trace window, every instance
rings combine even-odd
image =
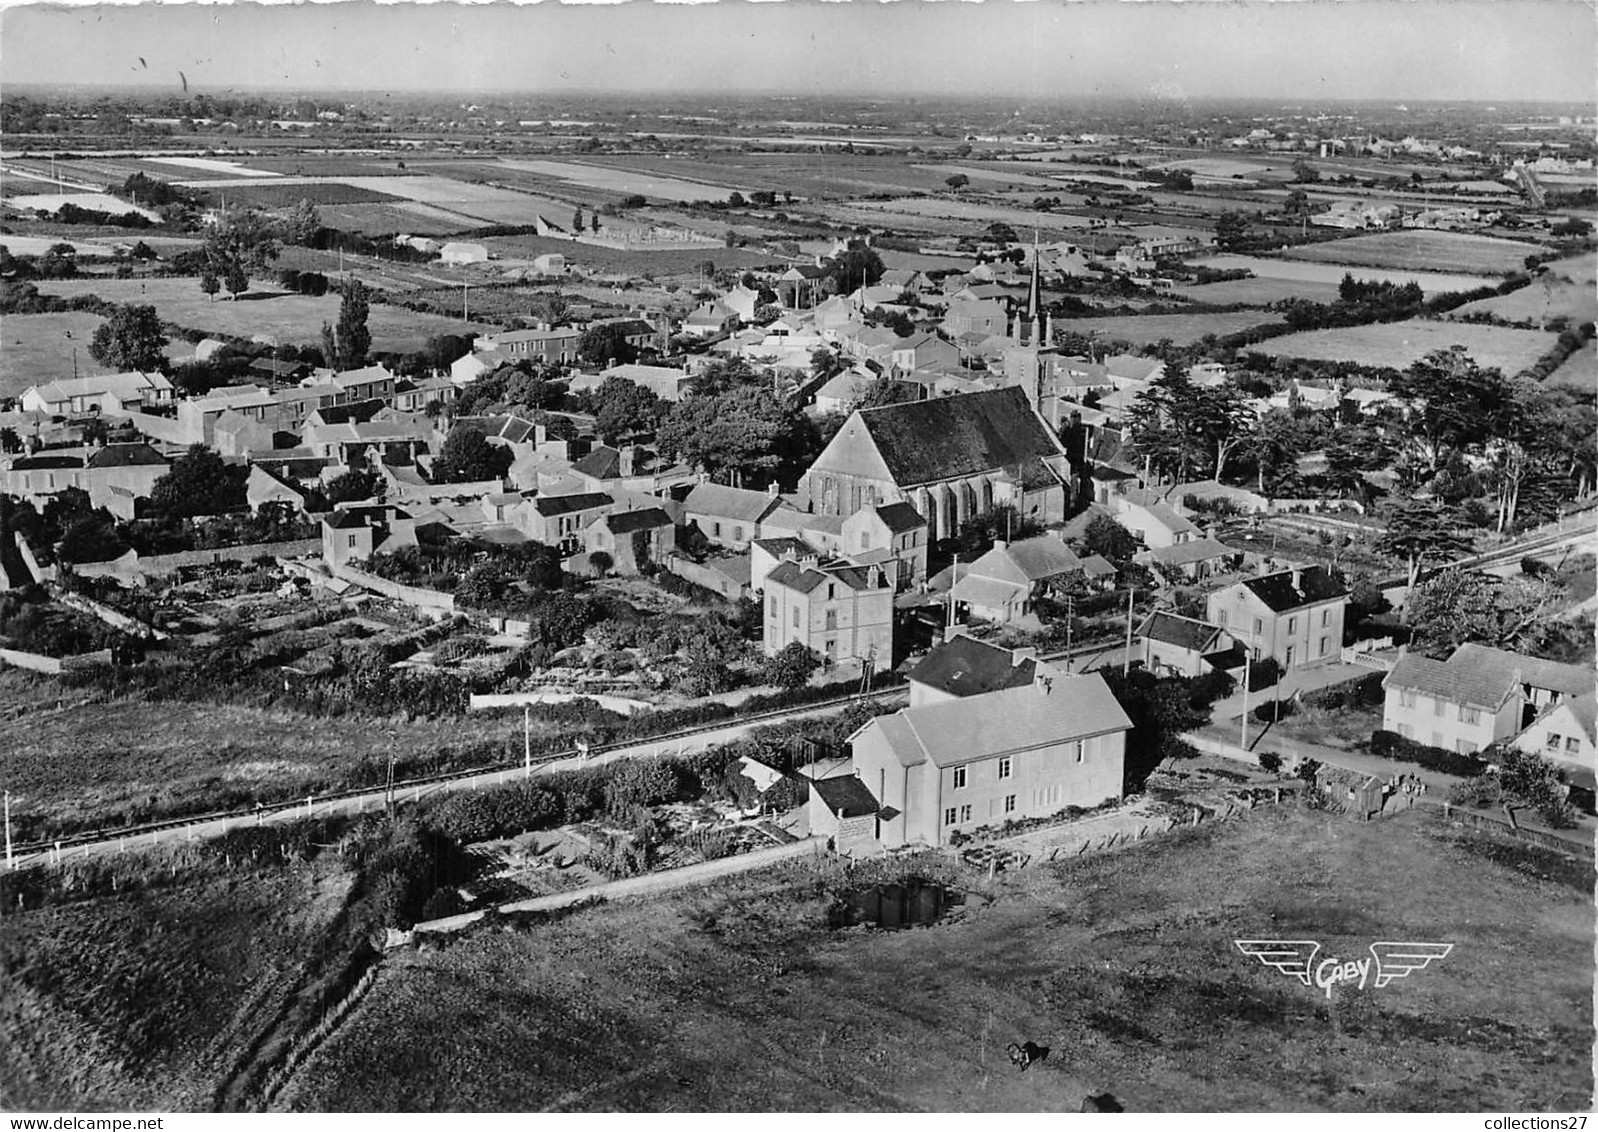
[[[1402,737],[1413,740],[1414,736],[1414,729],[1413,725],[1405,723],[1398,726],[1398,732]]]
[[[1434,716],[1438,718],[1443,717],[1445,709],[1445,701],[1440,697],[1434,698]]]
[[[1557,733],[1550,733],[1547,738],[1546,743],[1546,749],[1556,751],[1560,749],[1562,740],[1562,736]]]
[[[998,779],[1004,779],[1011,777],[1012,771],[1012,760],[1008,757],[1004,757],[999,760],[998,765]]]
[[[869,538],[868,532],[861,530],[859,538],[859,548],[863,550],[867,549]]]
[[[1433,731],[1431,735],[1431,746],[1440,748],[1444,748],[1444,739],[1441,731]]]
[[[1294,664],[1295,660],[1295,647],[1291,645],[1287,647],[1285,657],[1285,667],[1291,668]]]
[[[1473,707],[1468,707],[1464,705],[1460,705],[1458,709],[1458,716],[1460,721],[1469,724],[1474,725],[1480,723],[1480,709]]]
[[[1227,610],[1222,609],[1218,611],[1218,623],[1220,627],[1225,628],[1228,626],[1229,614]]]
[[[1407,708],[1414,708],[1417,703],[1417,692],[1412,689],[1406,689],[1401,692],[1402,705]]]
[[[713,537],[717,538],[721,537],[721,525],[718,520],[717,522],[713,522]]]
[[[800,621],[800,613],[799,609],[796,605],[792,611],[792,624],[795,628],[799,627]]]
[[[1007,814],[1012,813],[1016,808],[1016,795],[1010,794],[1005,797],[1004,806],[1004,812]]]
[[[1319,655],[1323,656],[1327,655],[1329,644],[1329,637],[1323,636],[1320,641]]]
[[[1083,741],[1077,740],[1074,747],[1075,762],[1082,763],[1084,759],[1084,749],[1085,745]]]
[[[826,596],[828,601],[835,600],[835,588],[834,584],[829,582]]]
[[[1579,752],[1580,743],[1579,738],[1574,736],[1566,738],[1565,749],[1568,754],[1575,754]]]
[[[1288,620],[1288,632],[1291,634],[1296,632],[1296,616],[1291,616]]]
[[[777,614],[778,604],[776,594],[773,594],[768,596],[768,602],[769,612],[773,615]]]
[[[960,806],[960,822],[967,822],[971,820],[972,806],[968,804]]]
[[[825,630],[836,630],[837,626],[837,611],[833,609],[829,609],[825,611]]]
[[[953,768],[953,789],[962,789],[967,786],[968,774],[968,768],[963,766]]]
[[[1255,618],[1253,621],[1253,630],[1254,634],[1259,634],[1263,632],[1263,623],[1261,619]]]
[[[944,825],[952,825],[956,823],[956,818],[957,814],[955,809],[951,807],[944,811]]]
[[[1457,753],[1463,755],[1472,755],[1478,750],[1479,745],[1472,741],[1462,739],[1457,741],[1456,746]]]
[[[1323,609],[1321,612],[1321,619],[1320,623],[1322,628],[1329,627],[1329,621],[1330,609]]]

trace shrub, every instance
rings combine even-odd
[[[1295,777],[1312,786],[1316,785],[1321,763],[1314,759],[1302,759],[1295,770]]]
[[[1483,774],[1486,764],[1479,759],[1419,743],[1390,731],[1378,729],[1372,735],[1368,745],[1369,752],[1379,757],[1410,763],[1458,777],[1471,778]]]
[[[1262,770],[1270,774],[1279,774],[1282,768],[1282,760],[1279,754],[1269,751],[1259,753],[1258,762]]]

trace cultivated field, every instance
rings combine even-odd
[[[118,217],[130,214],[138,214],[153,220],[159,215],[151,210],[107,194],[93,193],[29,193],[7,196],[6,203],[14,207],[52,213],[68,204],[79,208],[107,213]]]
[[[536,174],[559,182],[570,183],[622,195],[641,194],[650,199],[684,202],[724,199],[731,190],[749,187],[739,183],[702,183],[614,166],[591,165],[585,162],[517,159],[501,159],[497,164],[506,168]]]
[[[1419,284],[1427,295],[1468,291],[1482,286],[1489,281],[1477,275],[1440,273],[1415,270],[1392,270],[1380,268],[1227,254],[1219,254],[1195,261],[1217,270],[1243,268],[1252,271],[1257,278],[1338,285],[1346,273],[1362,280],[1391,282],[1401,284],[1413,281]]]
[[[1498,275],[1521,269],[1527,256],[1548,250],[1545,246],[1465,233],[1416,229],[1372,234],[1286,249],[1281,253],[1286,258],[1312,262],[1342,264],[1387,268]]]
[[[1461,344],[1479,365],[1501,369],[1508,376],[1528,368],[1554,346],[1555,336],[1547,332],[1428,320],[1411,320],[1402,322],[1308,331],[1271,339],[1248,347],[1268,356],[1357,362],[1361,365],[1403,368],[1433,351]]]
[[[1301,298],[1323,303],[1334,302],[1338,297],[1338,286],[1335,282],[1266,278],[1254,278],[1175,288],[1175,293],[1191,300],[1216,305],[1240,303],[1262,306],[1288,298]]]
[[[1153,344],[1168,339],[1179,346],[1198,341],[1207,335],[1224,336],[1246,330],[1270,320],[1269,314],[1245,311],[1219,314],[1166,314],[1088,318],[1056,319],[1055,327],[1082,334],[1097,333],[1105,340],[1122,340],[1138,345]]]
[[[237,301],[221,298],[211,302],[193,278],[163,278],[144,280],[87,279],[47,281],[40,292],[67,297],[88,292],[115,303],[153,304],[164,320],[186,328],[242,337],[261,335],[277,337],[281,346],[293,343],[319,343],[322,322],[336,323],[341,299],[333,292],[317,297],[285,293],[264,280],[252,280],[252,288]],[[377,349],[385,339],[424,336],[485,329],[456,320],[373,303],[367,322]],[[5,335],[9,340],[14,335],[8,318]]]
[[[1003,875],[991,889],[975,873],[961,922],[902,932],[828,929],[828,903],[849,881],[834,865],[794,866],[651,900],[608,904],[523,930],[478,933],[439,951],[391,953],[360,1007],[298,1073],[278,1104],[292,1110],[968,1110],[1076,1112],[1085,1094],[1111,1091],[1129,1110],[1504,1111],[1584,1110],[1591,1103],[1592,931],[1589,867],[1452,831],[1418,814],[1362,825],[1291,809],[1182,833],[1123,853]],[[1381,988],[1338,988],[1333,999],[1237,952],[1236,938],[1318,939],[1329,957],[1367,957],[1371,940],[1438,940],[1456,945],[1448,958]],[[1007,1062],[1005,1043],[1032,1040],[1051,1054],[1023,1075]]]
[[[1591,395],[1598,386],[1598,344],[1590,342],[1574,354],[1546,379],[1549,384],[1567,385]]]
[[[89,357],[88,348],[94,332],[103,320],[100,316],[86,311],[6,316],[0,322],[0,398],[17,396],[30,386],[74,375],[74,346],[76,350],[76,370],[80,375],[101,374],[109,371]]]

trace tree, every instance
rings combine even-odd
[[[572,230],[575,234],[579,234],[583,231],[585,222],[582,209],[580,207],[574,210],[572,221]]]
[[[591,365],[628,364],[636,360],[636,349],[627,341],[625,328],[620,323],[607,323],[592,326],[584,332],[578,343],[578,356],[584,362]]]
[[[1292,164],[1295,183],[1313,183],[1320,180],[1320,174],[1317,168],[1304,158],[1300,157],[1295,159]]]
[[[596,235],[600,230],[601,226],[598,212],[593,212],[590,217],[590,231]]]
[[[371,343],[371,335],[367,325],[369,304],[367,287],[358,280],[351,279],[344,285],[337,325],[332,330],[334,360],[330,363],[336,371],[343,372],[357,369],[365,364]]]
[[[13,427],[0,427],[0,453],[10,454],[22,451],[24,446],[20,436]]]
[[[326,502],[330,508],[340,503],[370,500],[381,500],[385,494],[386,482],[375,472],[357,469],[351,469],[328,481],[324,490]]]
[[[1088,524],[1083,533],[1082,540],[1087,549],[1113,563],[1119,565],[1129,562],[1138,549],[1138,543],[1132,534],[1114,519],[1106,515],[1098,515]]]
[[[885,269],[880,257],[872,248],[860,241],[850,241],[848,247],[823,265],[822,289],[831,294],[848,294],[861,287],[875,284],[882,276]]]
[[[1268,774],[1279,775],[1282,768],[1282,760],[1280,755],[1272,751],[1263,751],[1258,756],[1258,763],[1261,769]]]
[[[1228,384],[1215,388],[1196,390],[1179,408],[1183,414],[1182,423],[1194,431],[1215,454],[1213,478],[1220,480],[1229,456],[1251,440],[1257,419],[1244,393],[1234,385]]]
[[[602,577],[614,567],[614,557],[604,550],[596,550],[589,554],[589,565],[595,574]]]
[[[200,284],[202,292],[208,295],[208,301],[214,302],[214,297],[221,287],[220,279],[208,265],[200,274]]]
[[[969,185],[970,181],[970,177],[962,173],[956,173],[946,178],[945,183],[952,190],[957,191]]]
[[[728,196],[727,201],[727,205],[732,208],[741,208],[745,207],[747,203],[741,192],[733,191]]]
[[[651,431],[656,427],[665,409],[665,405],[653,391],[621,376],[613,376],[605,379],[591,396],[591,403],[594,407],[596,429],[605,443],[613,443],[628,434]]]
[[[1442,563],[1469,552],[1471,545],[1457,532],[1457,520],[1438,503],[1416,500],[1395,502],[1384,515],[1385,529],[1376,544],[1376,551],[1404,561],[1407,573],[1407,587],[1414,589],[1427,563]]]
[[[217,453],[201,444],[195,444],[173,462],[167,473],[156,480],[151,489],[151,509],[157,513],[169,517],[186,518],[203,515],[217,515],[241,510],[247,505],[246,494],[247,468],[242,465],[228,465]]]
[[[100,562],[115,559],[127,551],[127,545],[118,537],[113,521],[107,513],[101,511],[74,520],[65,532],[56,552],[62,561],[72,563]]]
[[[1438,571],[1417,585],[1407,601],[1410,620],[1432,653],[1444,656],[1459,644],[1473,641],[1513,649],[1565,599],[1564,587],[1551,577],[1499,579],[1475,572],[1451,569]]]
[[[532,315],[537,319],[553,326],[563,322],[570,316],[571,304],[564,294],[558,290],[546,290],[537,292],[531,297],[530,308]]]
[[[206,270],[202,274],[202,286],[207,275],[219,279],[234,298],[248,289],[251,272],[259,272],[279,256],[278,242],[272,237],[270,227],[253,210],[225,213],[208,230],[203,250]]]
[[[1389,391],[1409,408],[1406,419],[1412,451],[1428,478],[1437,474],[1451,451],[1467,451],[1483,444],[1503,421],[1511,389],[1498,369],[1482,369],[1458,346],[1432,352],[1389,380]]]
[[[509,447],[490,443],[481,429],[471,426],[451,430],[431,468],[434,482],[444,483],[482,482],[502,478],[508,471],[514,457]]]
[[[747,480],[766,482],[782,463],[782,447],[797,434],[799,427],[792,414],[768,388],[744,385],[717,394],[694,394],[672,406],[660,424],[656,440],[664,451],[692,465],[707,470],[717,481],[741,485]]]
[[[766,682],[786,690],[797,689],[807,684],[811,676],[820,665],[820,659],[814,650],[797,640],[791,642],[766,660],[764,667],[764,678]]]
[[[284,242],[304,246],[313,245],[322,226],[318,210],[313,202],[303,197],[293,205],[284,216],[281,227]]]
[[[1283,206],[1283,213],[1290,220],[1300,222],[1302,228],[1307,228],[1307,221],[1313,210],[1307,193],[1302,188],[1296,188],[1289,191]]]
[[[89,354],[96,361],[115,371],[153,371],[165,367],[167,361],[164,351],[168,339],[154,305],[119,305],[95,331],[89,347]]]
[[[1223,250],[1234,250],[1244,242],[1248,233],[1248,219],[1244,213],[1233,211],[1226,211],[1217,215],[1215,225],[1216,243]]]

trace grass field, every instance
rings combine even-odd
[[[455,217],[441,210],[421,211],[428,206],[416,206],[412,202],[365,204],[318,204],[318,213],[324,225],[347,231],[371,235],[407,234],[427,236],[448,236],[473,227],[474,222],[464,217]]]
[[[1489,275],[1499,275],[1522,268],[1525,257],[1548,250],[1544,246],[1465,233],[1415,229],[1372,234],[1286,249],[1282,254],[1286,258],[1312,262]]]
[[[1288,298],[1301,298],[1328,304],[1338,298],[1338,286],[1335,282],[1265,278],[1253,278],[1176,288],[1175,293],[1195,301],[1219,305],[1224,304],[1243,303],[1262,306]]]
[[[786,867],[655,900],[611,903],[520,931],[484,932],[427,953],[392,953],[359,1008],[299,1072],[278,1103],[297,1111],[535,1110],[1077,1111],[1084,1094],[1111,1091],[1130,1111],[1582,1111],[1591,1103],[1592,921],[1589,866],[1451,832],[1418,814],[1362,825],[1298,810],[1260,810],[1236,822],[1190,830],[1126,852],[1002,875],[996,886],[966,872],[967,909],[959,921],[900,933],[827,928],[828,897],[848,882],[834,864]],[[1338,988],[1333,999],[1237,952],[1234,939],[1318,939],[1326,956],[1359,957],[1373,940],[1438,940],[1456,945],[1447,959],[1381,988]],[[1024,1075],[1008,1064],[1005,1044],[1030,1040],[1052,1051]]]
[[[88,356],[88,347],[94,332],[103,320],[98,314],[76,311],[50,314],[8,315],[0,322],[0,397],[16,396],[31,385],[74,375],[73,347],[77,349],[77,372],[85,375],[109,372]]]
[[[1569,358],[1546,379],[1549,384],[1567,385],[1590,394],[1598,387],[1598,343],[1589,343]]]
[[[1173,314],[1062,319],[1056,321],[1056,327],[1082,334],[1096,332],[1106,340],[1124,340],[1138,345],[1151,344],[1167,339],[1180,346],[1200,340],[1206,335],[1224,336],[1246,330],[1270,320],[1270,316],[1259,312],[1244,311],[1218,314]]]
[[[1464,292],[1483,286],[1488,281],[1476,275],[1408,270],[1394,270],[1367,266],[1355,267],[1350,265],[1225,254],[1219,254],[1196,261],[1206,266],[1219,270],[1246,268],[1262,279],[1276,279],[1338,285],[1345,274],[1352,274],[1360,280],[1392,282],[1402,284],[1413,281],[1419,284],[1427,295],[1449,292]]]
[[[1549,264],[1545,273],[1528,286],[1508,294],[1474,301],[1451,312],[1450,317],[1457,318],[1478,313],[1487,313],[1509,321],[1535,320],[1540,323],[1556,317],[1565,317],[1576,323],[1598,319],[1598,293],[1594,290],[1598,277],[1598,254],[1589,254]]]
[[[336,322],[341,299],[334,293],[316,297],[284,293],[262,280],[252,281],[252,289],[240,300],[209,301],[194,278],[165,278],[145,280],[50,280],[40,288],[41,293],[68,296],[91,292],[111,302],[154,304],[163,319],[186,328],[247,337],[263,335],[279,337],[279,345],[319,342],[321,325]],[[386,339],[461,332],[467,325],[458,320],[373,304],[367,321],[376,346]],[[6,339],[16,337],[7,319]]]
[[[1555,336],[1547,332],[1428,320],[1409,321],[1301,332],[1267,340],[1248,348],[1270,356],[1355,362],[1363,365],[1403,368],[1432,351],[1462,345],[1480,366],[1500,368],[1508,376],[1530,367],[1555,344]]]

